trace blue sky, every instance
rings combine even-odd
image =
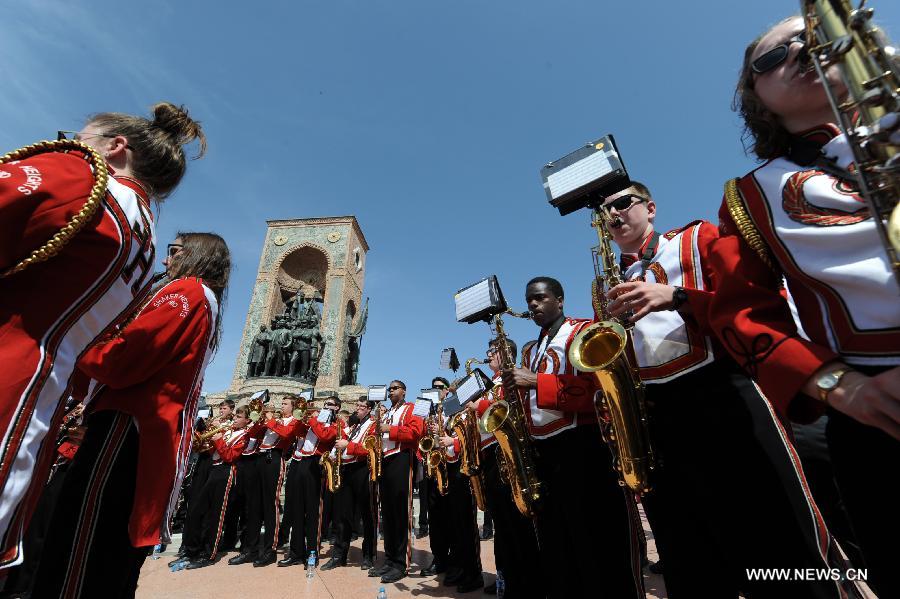
[[[482,353],[489,335],[486,326],[455,323],[452,296],[459,287],[496,273],[511,305],[523,309],[524,284],[534,275],[555,275],[566,288],[566,312],[573,316],[590,316],[591,247],[596,241],[585,212],[562,217],[546,203],[539,176],[540,166],[606,133],[614,133],[632,177],[648,183],[658,203],[660,229],[667,230],[699,218],[715,220],[724,181],[753,167],[740,146],[740,126],[729,106],[744,46],[770,25],[798,10],[799,2],[790,0],[722,3],[469,1],[401,0],[286,2],[59,2],[29,0],[9,4],[0,23],[0,146],[6,151],[55,135],[56,129],[78,129],[89,113],[112,110],[140,114],[160,99],[186,105],[203,124],[211,145],[206,158],[191,164],[182,186],[164,205],[157,226],[162,246],[180,229],[217,231],[229,242],[235,261],[221,350],[207,372],[205,390],[218,392],[229,386],[268,219],[356,214],[370,245],[364,295],[371,297],[369,327],[361,350],[360,383],[379,384],[401,377],[413,390],[427,385],[438,370],[440,349],[453,345],[462,359]],[[896,35],[900,4],[875,1],[877,20]],[[521,320],[507,325],[519,344],[535,336],[535,325]]]

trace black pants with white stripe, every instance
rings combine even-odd
[[[747,378],[716,363],[684,375],[668,383],[646,385],[651,438],[658,464],[653,477],[654,490],[642,499],[664,567],[665,586],[670,598],[736,598],[740,592],[748,598],[840,597],[838,586],[834,581],[768,582],[749,581],[746,568],[829,568],[820,551],[813,506],[808,502],[803,480],[785,433],[766,402]]]
[[[279,529],[279,521],[281,517],[281,507],[280,493],[286,466],[282,458],[282,449],[271,449],[260,453],[259,461],[262,506],[262,514],[265,530],[260,549],[260,553],[274,552],[277,548]]]
[[[322,504],[322,469],[320,463],[320,456],[314,455],[300,459],[290,471],[288,476],[293,477],[291,497],[286,498],[292,505],[292,529],[290,543],[290,553],[296,557],[307,558],[310,552],[315,552],[318,558],[320,539],[320,523]]]
[[[384,538],[385,564],[402,572],[407,572],[411,557],[410,534],[412,519],[410,499],[413,473],[413,459],[411,450],[402,450],[398,453],[383,458],[382,473],[379,483],[380,501],[382,514]]]
[[[215,558],[220,552],[228,507],[232,504],[236,491],[234,477],[232,477],[232,466],[226,462],[212,466],[206,482],[188,516],[190,520],[199,522],[199,526],[193,526],[184,533],[183,544],[187,556],[192,558],[205,557]]]
[[[56,505],[36,576],[32,597],[46,599],[52,598],[101,597],[118,598],[134,596],[141,567],[152,547],[133,547],[128,537],[128,523],[132,509],[136,479],[139,435],[131,416],[112,411],[101,411],[88,417],[85,437],[70,467]]]
[[[265,457],[257,453],[240,457],[237,463],[237,493],[240,498],[238,505],[240,505],[240,519],[244,525],[241,534],[241,554],[257,555],[260,544],[260,532],[262,525],[262,480],[261,473],[262,463]]]
[[[332,557],[342,561],[346,561],[349,550],[354,523],[354,519],[357,514],[361,514],[363,522],[363,534],[362,553],[363,559],[368,558],[374,562],[376,551],[374,524],[374,517],[371,500],[369,471],[367,461],[365,459],[342,466],[342,480],[340,489],[334,495],[335,518],[337,541],[333,546]]]

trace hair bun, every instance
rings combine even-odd
[[[154,116],[153,125],[164,131],[176,139],[179,145],[185,145],[196,139],[200,145],[198,153],[195,159],[204,155],[207,147],[206,138],[199,123],[191,118],[184,106],[177,106],[169,102],[161,102],[154,105],[151,109]]]

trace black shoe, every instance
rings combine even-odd
[[[327,562],[321,566],[320,570],[324,571],[333,569],[337,567],[346,566],[346,559],[342,560],[333,557]]]
[[[289,554],[283,559],[278,561],[277,564],[278,567],[286,567],[300,564],[305,562],[303,559]]]
[[[252,562],[257,558],[253,554],[247,553],[241,553],[229,559],[228,562],[229,565],[240,565],[246,563]]]
[[[267,551],[263,555],[253,562],[253,567],[263,567],[271,564],[276,562],[276,556],[275,552]]]
[[[396,582],[406,577],[406,572],[401,571],[397,569],[392,568],[381,577],[381,582],[387,584]]]
[[[447,571],[447,567],[441,563],[437,560],[433,560],[430,566],[421,570],[420,575],[424,577],[433,576]]]
[[[497,593],[497,589],[496,582],[494,582],[489,585],[485,586],[483,592],[488,595],[496,595]]]
[[[420,527],[417,531],[415,535],[416,540],[417,539],[421,539],[429,535],[429,531],[427,526],[423,527]]]
[[[448,570],[446,575],[442,583],[445,586],[452,586],[460,584],[463,580],[464,575],[464,571],[459,568],[453,568]]]
[[[181,558],[181,557],[185,557],[187,555],[187,551],[185,547],[182,545],[176,554],[176,557]]]
[[[661,560],[659,560],[648,567],[649,571],[655,574],[659,575],[663,575],[663,564]]]
[[[384,575],[393,569],[387,564],[385,564],[379,567],[370,569],[368,572],[368,577],[379,577]]]
[[[370,558],[363,558],[360,568],[363,570],[369,570],[373,568],[374,559]]]
[[[215,562],[208,558],[200,558],[195,560],[191,560],[185,568],[188,570],[193,569],[197,569],[202,568],[213,565]]]
[[[480,540],[488,540],[494,537],[493,527],[483,526],[480,536]]]
[[[484,583],[483,576],[480,574],[470,579],[459,583],[456,589],[457,593],[468,593],[484,587]]]

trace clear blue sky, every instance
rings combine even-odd
[[[455,323],[452,296],[458,288],[495,272],[512,306],[522,309],[525,282],[534,275],[555,275],[566,287],[566,312],[574,317],[590,315],[591,246],[596,242],[585,212],[562,217],[546,203],[539,176],[540,166],[605,133],[615,133],[631,176],[650,185],[659,206],[658,229],[674,228],[697,218],[715,219],[724,180],[747,171],[754,164],[742,151],[739,123],[729,107],[744,45],[770,25],[798,10],[799,1],[718,2],[478,1],[399,0],[287,2],[71,2],[30,0],[8,4],[0,24],[0,148],[6,151],[55,135],[56,129],[78,129],[90,112],[117,111],[142,114],[159,99],[185,104],[206,129],[211,147],[206,158],[191,164],[183,185],[164,205],[157,226],[161,246],[179,230],[215,230],[228,240],[236,265],[226,311],[224,343],[207,372],[206,391],[223,391],[230,381],[268,219],[355,214],[370,244],[364,294],[371,297],[369,327],[362,347],[360,383],[379,384],[401,377],[414,390],[429,384],[443,347],[456,346],[461,358],[482,354],[488,335],[486,326]],[[896,34],[900,2],[874,1],[878,21]],[[508,326],[519,344],[535,336],[535,325],[521,320]]]

